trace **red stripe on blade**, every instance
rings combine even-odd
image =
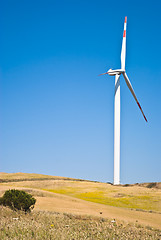
[[[127,15],[125,18],[125,23],[127,23]]]
[[[137,103],[143,115],[146,122],[147,122],[147,118],[146,118],[140,105],[138,101]]]
[[[98,76],[104,75],[109,73],[107,73],[107,72],[105,73],[99,74]]]
[[[126,37],[126,30],[124,30],[123,37]]]
[[[142,110],[140,105],[138,101],[137,103],[139,107],[140,109],[141,110]]]

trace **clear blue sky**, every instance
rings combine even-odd
[[[0,172],[20,172],[38,173],[95,180],[107,182],[113,182],[113,160],[114,96],[114,78],[107,75],[98,78],[98,74],[105,72],[110,68],[119,68],[124,19],[127,15],[127,44],[126,67],[127,73],[147,118],[148,124],[144,119],[122,76],[121,79],[121,183],[127,183],[157,181],[161,181],[161,13],[161,0],[145,1],[137,0],[133,1],[83,0],[42,0],[29,0],[25,1],[19,0],[0,0],[0,7],[0,146]]]

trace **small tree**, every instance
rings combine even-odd
[[[10,189],[12,190],[8,190],[4,193],[3,197],[0,198],[0,204],[5,206],[9,206],[12,210],[22,210],[26,212],[30,212],[32,208],[33,209],[36,202],[36,200],[32,195],[27,193],[24,191],[17,190],[15,189]]]

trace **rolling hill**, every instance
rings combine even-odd
[[[71,214],[82,215],[105,218],[106,219],[114,219],[128,223],[139,224],[156,228],[161,229],[161,194],[160,183],[150,183],[127,185],[113,186],[113,184],[88,181],[84,180],[38,174],[18,173],[0,173],[0,195],[2,195],[5,190],[13,188],[20,189],[24,189],[33,195],[37,200],[34,211],[47,211]]]

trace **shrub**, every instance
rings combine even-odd
[[[12,210],[22,210],[26,212],[30,212],[32,208],[33,209],[36,202],[36,200],[32,195],[27,193],[24,191],[17,190],[15,189],[10,189],[12,190],[8,190],[4,193],[3,197],[0,198],[0,204],[5,206],[9,206]]]
[[[147,186],[147,188],[152,188],[156,187],[157,183],[155,182],[151,182],[153,183],[149,183]]]

